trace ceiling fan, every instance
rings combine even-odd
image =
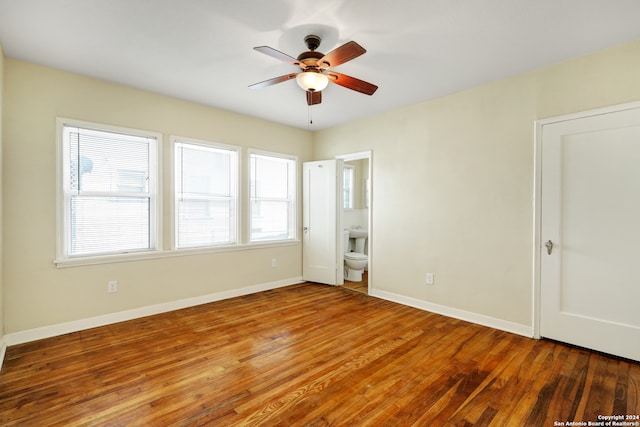
[[[307,105],[321,104],[322,99],[322,91],[331,82],[352,90],[371,96],[379,87],[362,80],[343,74],[332,71],[330,69],[349,61],[365,53],[365,49],[357,43],[353,41],[348,42],[335,49],[326,55],[315,50],[320,46],[321,38],[315,35],[307,35],[304,40],[309,50],[300,54],[297,59],[268,46],[253,47],[257,51],[263,53],[274,58],[299,67],[301,71],[300,73],[292,73],[267,80],[248,86],[253,89],[262,88],[290,80],[295,78],[299,86],[306,91]]]

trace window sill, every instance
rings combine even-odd
[[[300,240],[282,240],[275,241],[227,246],[199,248],[179,249],[163,250],[144,252],[139,252],[124,254],[109,255],[75,258],[65,258],[55,259],[53,262],[57,268],[67,268],[81,266],[127,262],[187,256],[217,253],[241,251],[279,247],[293,246],[301,244]]]

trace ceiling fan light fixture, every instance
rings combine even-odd
[[[300,73],[296,75],[296,80],[298,84],[303,90],[308,91],[317,92],[321,91],[327,87],[329,80],[327,76],[317,71],[305,71]]]

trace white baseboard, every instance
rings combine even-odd
[[[279,281],[261,284],[195,297],[149,306],[68,322],[22,331],[6,334],[0,342],[0,349],[1,353],[0,366],[4,357],[4,349],[8,346],[15,345],[42,339],[125,321],[199,305],[236,297],[287,286],[303,282],[302,277],[296,277]]]
[[[503,320],[471,312],[437,304],[385,291],[375,289],[370,292],[372,296],[416,308],[450,317],[504,331],[532,338],[534,337],[533,331],[533,327]]]
[[[0,371],[1,371],[5,356],[7,347],[4,337],[1,337],[0,340]]]

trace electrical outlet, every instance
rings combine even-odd
[[[272,258],[271,262],[271,266],[274,268],[277,267],[277,260],[276,258]]]
[[[117,280],[110,280],[109,282],[108,280],[107,292],[110,293],[114,293],[118,291],[118,284]]]
[[[434,283],[434,277],[433,273],[427,273],[426,276],[426,284],[431,285],[435,284]]]

